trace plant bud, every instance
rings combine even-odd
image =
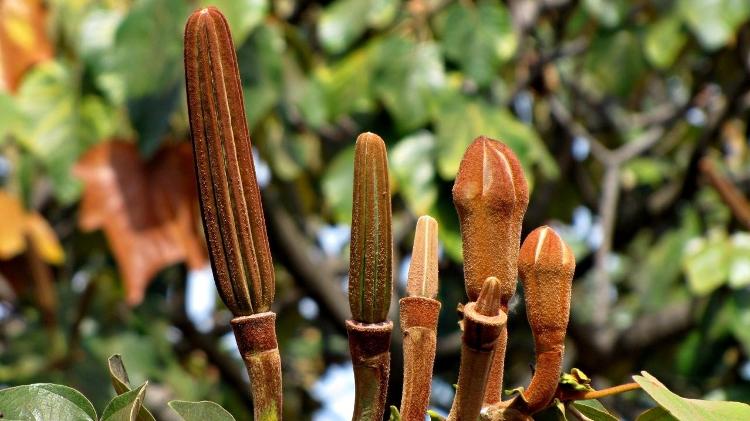
[[[476,301],[486,277],[497,276],[501,286],[501,310],[507,311],[508,302],[514,293],[517,273],[517,259],[522,220],[528,204],[529,195],[528,188],[521,165],[512,150],[500,142],[484,137],[478,137],[467,149],[460,165],[453,189],[453,200],[458,213],[463,242],[464,270],[466,289],[470,301]]]
[[[235,316],[249,315],[268,311],[274,298],[275,280],[259,190],[256,178],[235,51],[226,19],[215,7],[199,9],[190,16],[185,31],[185,67],[189,116],[201,203],[202,217],[215,279],[221,297]]]
[[[543,352],[556,346],[562,346],[569,318],[572,283],[575,266],[575,258],[570,248],[551,227],[545,226],[536,229],[527,236],[520,250],[519,257],[519,272],[523,285],[528,319],[537,344],[537,353]]]
[[[476,312],[484,316],[492,317],[497,316],[500,309],[500,299],[502,292],[502,285],[496,277],[489,277],[484,283],[480,292],[478,299],[477,299],[475,308]]]
[[[373,133],[363,133],[357,139],[355,149],[353,207],[350,250],[349,297],[353,320],[364,323],[379,323],[386,320],[390,304],[392,289],[392,255],[391,204],[386,149],[383,140]]]
[[[438,225],[436,219],[426,215],[419,218],[417,223],[406,289],[408,296],[417,296],[431,298],[436,298],[438,291]]]

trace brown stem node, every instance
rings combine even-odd
[[[350,352],[354,369],[355,383],[355,405],[353,417],[353,421],[380,421],[384,415],[390,365],[390,341],[393,325],[392,321],[370,324],[349,320],[346,323],[349,340]]]
[[[248,316],[243,316],[232,319],[231,323],[240,352],[249,374],[253,399],[254,411],[254,420],[275,421],[282,419],[282,382],[281,363],[275,329],[275,312],[265,312]]]

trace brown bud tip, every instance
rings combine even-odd
[[[485,280],[476,303],[475,309],[480,315],[491,317],[497,316],[500,310],[500,301],[502,290],[500,281],[495,277],[490,277]]]
[[[467,294],[471,302],[476,300],[486,277],[495,276],[500,280],[503,292],[502,297],[503,309],[507,309],[507,304],[515,290],[517,256],[520,239],[521,223],[527,207],[529,198],[528,186],[520,163],[512,150],[500,142],[484,137],[478,137],[467,149],[460,165],[453,189],[453,198],[459,217],[464,249],[464,269]]]
[[[355,149],[353,207],[350,250],[349,291],[350,306],[354,320],[365,323],[379,323],[386,320],[391,298],[392,284],[392,253],[391,208],[386,147],[382,139],[373,133],[363,133],[357,139]]]
[[[418,296],[432,298],[436,298],[438,291],[438,225],[436,219],[426,215],[419,218],[417,223],[406,289],[409,296]]]
[[[466,150],[460,165],[453,189],[453,198],[455,206],[469,210],[480,206],[490,208],[494,211],[510,216],[519,208],[526,208],[528,201],[528,187],[519,162],[512,150],[502,143],[480,135]]]
[[[537,342],[542,341],[541,346],[546,347],[557,345],[562,345],[569,317],[572,282],[575,266],[575,258],[570,248],[553,229],[548,226],[544,226],[536,229],[528,235],[520,250],[519,257],[519,273],[523,284],[528,318],[533,332]]]
[[[570,283],[575,267],[575,258],[570,248],[550,226],[543,226],[536,229],[529,234],[523,243],[519,253],[519,273],[523,279],[534,276],[544,275],[562,279],[554,283]]]

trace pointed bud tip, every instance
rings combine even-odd
[[[479,314],[490,317],[497,316],[501,306],[502,286],[498,278],[493,276],[487,278],[483,284],[478,298],[476,302],[476,310]]]
[[[566,273],[572,274],[575,267],[575,258],[570,248],[560,236],[550,226],[543,226],[536,229],[529,234],[522,245],[519,254],[519,271],[522,278],[533,269],[545,271],[559,271],[561,276]]]
[[[453,189],[454,204],[460,207],[469,207],[479,198],[486,201],[486,205],[509,215],[525,211],[529,200],[528,186],[521,165],[513,151],[503,143],[486,137],[480,136],[473,141],[467,149],[461,162]]]
[[[410,296],[419,296],[431,298],[436,298],[438,291],[438,224],[436,220],[430,216],[424,215],[419,218],[417,223],[411,261],[409,268],[407,284],[407,294]]]

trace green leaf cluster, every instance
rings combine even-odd
[[[3,419],[19,421],[58,421],[62,420],[81,421],[153,421],[155,417],[143,406],[148,382],[135,389],[131,390],[125,368],[119,355],[114,355],[109,360],[110,374],[117,396],[110,400],[99,417],[90,401],[81,393],[69,387],[55,384],[43,383],[20,386],[0,390],[0,405]],[[235,421],[234,417],[219,405],[210,401],[192,402],[174,400],[168,404],[184,421],[214,420],[219,421]]]

